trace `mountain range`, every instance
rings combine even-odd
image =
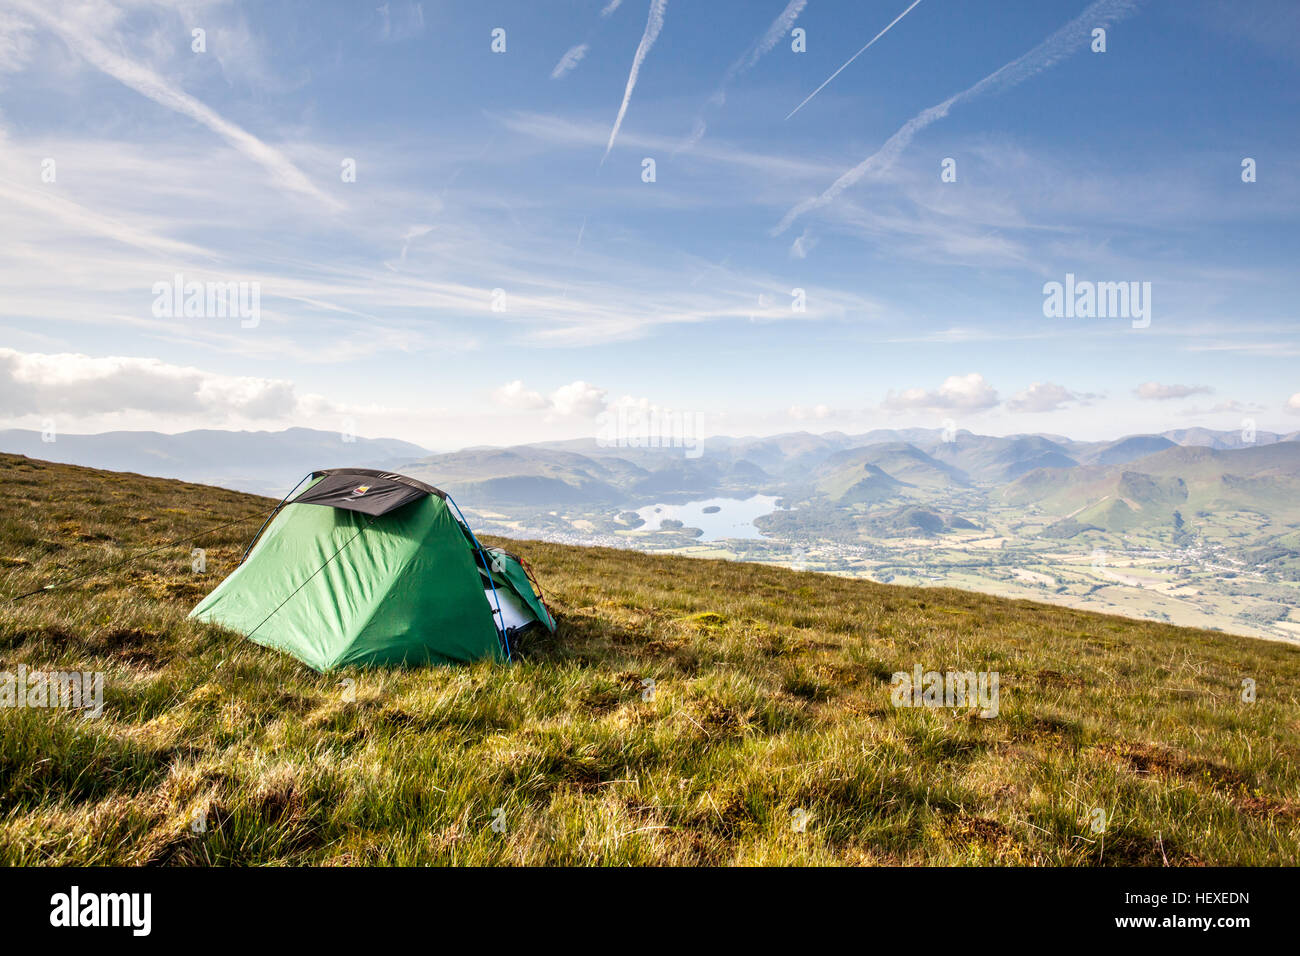
[[[684,449],[611,447],[587,439],[504,447],[473,447],[437,455],[409,442],[291,429],[280,433],[200,431],[168,435],[146,432],[62,435],[47,443],[35,432],[0,432],[0,450],[53,461],[174,478],[281,497],[305,474],[317,468],[352,466],[398,471],[429,482],[454,496],[482,531],[512,537],[778,563],[879,580],[954,587],[1045,599],[1117,613],[1292,640],[1300,637],[1300,433],[1258,432],[1249,443],[1238,433],[1193,429],[1088,442],[1050,434],[994,436],[926,429],[705,439],[700,456],[688,458]]]
[[[339,466],[396,469],[407,462],[429,456],[427,448],[397,439],[373,439],[303,428],[292,428],[278,432],[258,431],[194,430],[172,434],[147,431],[116,431],[94,434],[44,434],[29,430],[0,430],[0,447],[2,451],[55,462],[185,480],[278,497],[284,495],[305,474],[317,468]]]
[[[1062,512],[1061,517],[1114,529],[1148,516],[1190,507],[1248,507],[1250,496],[1261,496],[1277,514],[1291,514],[1300,433],[1259,432],[1249,445],[1238,432],[1185,429],[1088,443],[1045,433],[1000,437],[929,429],[876,430],[862,434],[800,432],[761,437],[711,437],[698,458],[687,458],[681,449],[609,447],[589,438],[506,447],[473,447],[438,455],[409,442],[295,428],[277,432],[202,430],[171,434],[123,431],[86,435],[58,435],[50,442],[33,430],[0,430],[0,451],[65,463],[195,481],[271,495],[282,494],[313,468],[349,466],[398,470],[446,489],[468,506],[514,509],[633,506],[659,500],[766,493],[781,496],[788,504],[861,505],[995,487],[1003,502]]]

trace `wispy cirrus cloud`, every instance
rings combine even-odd
[[[420,2],[399,2],[399,0],[388,0],[376,9],[379,18],[378,37],[383,42],[398,42],[421,35],[425,27],[423,8]]]
[[[557,63],[551,73],[551,79],[560,79],[575,68],[585,56],[589,48],[589,43],[580,43],[569,48]]]
[[[18,72],[26,67],[32,55],[35,45],[32,35],[33,29],[31,23],[11,13],[0,11],[0,73]]]
[[[715,140],[711,140],[695,148],[690,155],[694,159],[752,171],[773,180],[808,179],[833,173],[836,167],[828,163],[791,154],[765,152]],[[551,145],[577,147],[599,145],[606,140],[605,128],[600,124],[556,115],[530,112],[519,112],[500,117],[501,124],[510,131],[522,133]],[[622,136],[623,141],[640,148],[668,151],[674,149],[674,141],[667,137],[638,133],[627,133]]]
[[[1237,414],[1244,414],[1261,412],[1266,410],[1266,406],[1253,402],[1245,402],[1235,399],[1229,399],[1208,408],[1194,407],[1180,410],[1178,414],[1189,417],[1198,417],[1210,415]]]
[[[806,259],[809,253],[816,245],[818,241],[812,234],[810,229],[805,229],[792,243],[789,252],[791,257],[797,259]]]
[[[772,231],[773,236],[781,234],[799,217],[833,202],[846,190],[870,174],[877,174],[889,168],[922,130],[948,115],[952,108],[988,93],[1001,92],[1029,79],[1071,55],[1090,40],[1092,29],[1105,26],[1136,11],[1136,0],[1096,0],[1081,14],[1022,56],[1006,64],[974,85],[923,111],[910,119],[875,152],[841,176],[819,196],[804,201],[791,208]]]
[[[57,194],[29,187],[0,177],[0,198],[11,204],[11,209],[20,205],[26,207],[83,235],[89,233],[162,255],[184,255],[212,259],[214,254],[195,245],[159,234],[146,227],[99,213]]]
[[[585,57],[591,47],[591,41],[600,28],[598,26],[589,30],[587,39],[580,43],[572,45],[563,54],[550,74],[552,79],[561,79],[576,68]],[[622,0],[613,0],[600,11],[600,20],[606,20],[621,6]]]
[[[725,102],[727,88],[737,78],[755,65],[762,56],[771,51],[790,29],[807,4],[807,0],[791,0],[772,22],[762,36],[739,58],[731,64],[719,85],[708,99],[706,106],[721,107]],[[696,118],[689,139],[678,149],[690,149],[702,139],[707,128],[704,118],[705,110],[701,109]]]
[[[442,174],[423,182],[398,184],[399,170],[373,166],[367,203],[344,221],[311,203],[284,209],[268,229],[249,235],[240,211],[274,207],[278,192],[257,167],[239,162],[233,149],[189,143],[129,145],[101,139],[79,139],[54,147],[53,152],[96,155],[96,164],[55,189],[32,183],[30,172],[52,145],[41,141],[0,155],[0,279],[4,312],[37,330],[60,331],[81,350],[91,350],[86,336],[97,336],[102,350],[127,337],[253,360],[318,366],[378,354],[413,354],[443,342],[468,353],[486,333],[502,344],[571,348],[648,338],[656,328],[697,326],[726,321],[803,322],[878,314],[878,304],[808,277],[808,312],[791,314],[788,282],[761,269],[715,268],[705,284],[682,281],[700,270],[701,260],[682,251],[669,255],[649,239],[589,243],[594,223],[564,222],[565,195],[519,205],[513,218],[499,204],[521,198],[508,188],[442,190]],[[254,333],[233,322],[157,317],[151,312],[153,283],[171,280],[179,272],[188,281],[257,282],[261,290],[261,324]],[[442,153],[426,162],[454,168],[469,147],[444,141]],[[323,247],[349,250],[347,255],[311,256],[293,248],[306,236]],[[509,311],[491,311],[491,291],[499,286],[508,292]],[[336,146],[298,144],[308,158],[338,154]],[[48,343],[26,333],[22,347],[43,349]],[[46,268],[51,248],[58,249],[60,271]],[[583,233],[581,257],[574,257],[575,232]],[[377,156],[396,155],[400,150],[380,146]],[[599,124],[586,131],[599,140]]]
[[[1164,384],[1153,381],[1149,381],[1138,386],[1133,392],[1139,399],[1160,401],[1180,399],[1199,394],[1210,394],[1215,390],[1207,385]]]
[[[1043,382],[1035,382],[1025,389],[1017,393],[1005,403],[1007,410],[1013,412],[1043,413],[1056,411],[1073,404],[1087,404],[1102,396],[1092,393],[1076,393],[1058,384]]]
[[[308,197],[333,210],[343,209],[343,204],[317,187],[284,153],[221,116],[205,104],[170,83],[149,67],[110,49],[90,31],[77,28],[73,21],[45,4],[32,3],[27,0],[14,0],[21,11],[51,31],[87,63],[131,89],[160,105],[199,122],[249,158],[262,165],[282,188]]]

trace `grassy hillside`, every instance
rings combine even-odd
[[[525,644],[515,664],[315,675],[290,658],[186,618],[187,610],[234,566],[257,520],[198,539],[195,532],[268,509],[271,501],[228,491],[0,456],[0,595],[6,596],[178,539],[177,545],[0,609],[0,668],[104,670],[106,712],[98,720],[56,711],[0,709],[0,862],[101,864],[708,863],[1300,864],[1300,654],[1295,647],[950,590],[902,588],[762,566],[513,542],[534,568],[561,623],[557,636]],[[999,671],[1000,715],[890,705],[889,676],[919,664],[926,669]],[[207,574],[191,571],[191,548],[207,548]],[[1257,681],[1257,703],[1241,701],[1242,679]],[[1089,827],[1099,808],[1108,822],[1102,834]]]
[[[1217,513],[1252,512],[1266,516],[1270,524],[1285,528],[1300,520],[1300,443],[1287,442],[1226,451],[1202,447],[1172,447],[1121,466],[1036,470],[1007,485],[1002,492],[1003,501],[1015,505],[1037,504],[1051,512],[1074,516],[1107,527],[1166,524],[1174,510],[1181,509],[1189,514],[1204,509]],[[1107,499],[1125,501],[1133,518],[1107,525],[1083,509],[1095,508]]]

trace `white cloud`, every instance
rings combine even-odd
[[[376,9],[380,19],[379,30],[379,39],[386,42],[396,42],[422,35],[425,26],[422,3],[400,3],[386,2]]]
[[[808,254],[817,245],[817,239],[811,235],[811,229],[805,229],[802,234],[793,241],[790,248],[790,256],[797,259],[806,259]]]
[[[514,380],[493,391],[492,398],[496,404],[506,408],[520,410],[532,410],[545,408],[549,406],[547,399],[538,392],[526,388],[522,380]]]
[[[1181,410],[1179,414],[1191,417],[1232,413],[1252,413],[1265,411],[1267,407],[1253,402],[1242,402],[1235,399],[1231,399],[1207,408],[1189,408]]]
[[[565,52],[551,73],[551,79],[559,79],[575,68],[585,56],[588,50],[588,44],[584,43],[573,46]]]
[[[548,411],[548,419],[559,418],[591,418],[604,411],[607,405],[607,391],[581,380],[559,387],[546,396],[536,390],[528,389],[522,380],[514,380],[494,390],[492,396],[494,403],[504,408],[519,411]]]
[[[125,412],[145,412],[169,415],[209,414],[226,418],[271,419],[290,416],[299,410],[300,402],[292,382],[278,379],[223,376],[192,367],[173,365],[151,358],[116,356],[96,357],[70,353],[57,354],[25,353],[0,347],[0,405],[10,417],[67,415],[99,416]]]
[[[1144,400],[1168,400],[1185,398],[1197,394],[1208,394],[1213,392],[1213,388],[1206,385],[1163,384],[1153,381],[1142,384],[1134,391],[1138,398]]]
[[[835,174],[839,167],[817,159],[768,153],[746,146],[723,143],[703,143],[692,152],[692,158],[728,167],[733,171],[756,173],[757,185],[792,182],[803,188],[812,184],[815,179]],[[519,111],[499,117],[499,122],[506,128],[559,147],[601,146],[606,142],[607,135],[603,124],[542,113]],[[679,146],[673,139],[644,132],[620,132],[625,145],[640,149],[671,152]]]
[[[1009,411],[1038,413],[1056,411],[1076,402],[1087,403],[1098,395],[1090,393],[1081,394],[1072,392],[1059,384],[1036,382],[1026,389],[1019,392],[1006,402],[1006,407]]]
[[[949,376],[936,391],[919,388],[911,388],[898,393],[890,391],[882,406],[895,411],[912,410],[949,410],[976,411],[991,408],[998,404],[998,394],[979,373],[971,373],[964,376]]]
[[[10,14],[0,12],[0,73],[18,72],[25,68],[31,57],[34,46],[31,36],[32,29],[31,24]]]
[[[792,406],[788,411],[789,416],[796,420],[823,420],[834,416],[834,411],[828,405],[819,404],[814,406]]]
[[[118,430],[182,431],[199,428],[231,429],[305,427],[332,431],[338,429],[373,435],[405,434],[428,437],[437,421],[436,433],[444,443],[449,429],[462,420],[444,407],[423,402],[416,410],[377,402],[355,403],[302,390],[289,379],[229,375],[141,356],[91,356],[79,353],[36,353],[0,348],[0,428],[45,428],[52,421],[60,433],[94,433]],[[468,430],[464,440],[475,440],[476,431]]]
[[[571,223],[535,202],[523,229],[500,221],[500,191],[454,190],[444,196],[397,185],[370,185],[366,207],[343,223],[315,203],[281,205],[282,197],[264,172],[224,145],[194,143],[131,145],[96,138],[32,142],[0,150],[0,281],[7,315],[30,321],[126,326],[130,335],[158,335],[224,352],[314,363],[355,360],[361,354],[424,349],[440,341],[471,350],[487,322],[498,339],[550,347],[583,347],[642,338],[656,326],[748,319],[758,294],[769,296],[772,320],[819,321],[881,314],[877,302],[807,281],[808,312],[790,312],[789,285],[770,275],[707,260],[648,241],[614,251],[584,237],[581,256],[574,256]],[[150,284],[178,273],[197,281],[247,281],[261,284],[263,322],[256,335],[218,323],[179,323],[150,317]],[[54,189],[30,180],[43,155],[95,155],[70,186]],[[390,254],[388,259],[284,256],[284,238],[345,246],[353,241]],[[10,347],[44,351],[121,351],[125,345],[70,338],[54,341],[8,339]],[[239,226],[246,208],[276,209],[277,233],[253,236]],[[439,175],[454,176],[456,164],[476,154],[453,143],[434,162]],[[489,291],[499,286],[509,290],[509,313],[488,313]],[[314,167],[342,153],[322,143],[302,150]],[[376,157],[368,168],[385,183],[401,177]],[[59,249],[60,270],[48,269],[50,247]],[[378,157],[402,152],[393,144],[374,150]],[[151,354],[156,346],[142,341],[136,354]],[[558,209],[573,196],[551,196]],[[199,237],[192,227],[196,220],[207,224]]]
[[[550,401],[555,413],[565,417],[593,417],[605,409],[607,402],[607,391],[580,380],[559,388],[551,393]]]
[[[1297,392],[1290,397],[1285,406],[1287,411],[1293,414],[1300,414],[1300,392]]]

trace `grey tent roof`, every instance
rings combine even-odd
[[[400,474],[370,469],[340,468],[316,471],[312,475],[321,479],[294,499],[293,503],[315,504],[363,513],[375,517],[386,514],[415,500],[431,495],[446,498],[445,493],[430,485]]]

